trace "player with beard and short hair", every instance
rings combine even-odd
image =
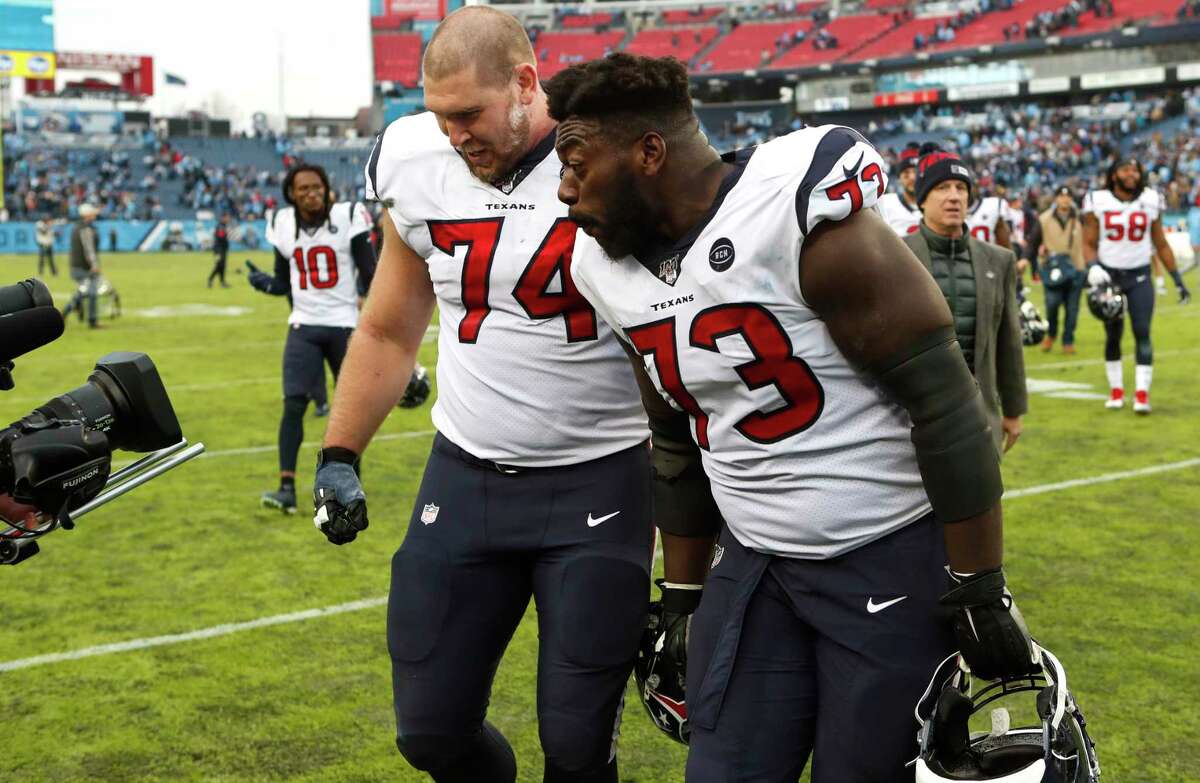
[[[493,676],[532,596],[538,611],[537,713],[547,781],[616,783],[616,735],[623,695],[646,619],[652,546],[649,434],[632,371],[616,337],[575,290],[570,267],[576,230],[556,196],[560,166],[553,153],[555,133],[527,34],[515,18],[487,6],[468,6],[449,15],[438,26],[423,55],[425,113],[392,121],[377,142],[366,167],[367,195],[387,205],[380,270],[344,364],[316,477],[316,524],[335,545],[351,541],[367,526],[366,499],[353,466],[395,401],[384,390],[409,372],[435,306],[439,309],[438,397],[431,416],[437,432],[403,542],[393,559],[387,633],[393,673],[397,747],[409,764],[441,782],[512,783],[517,764],[507,739],[486,718]]]
[[[878,207],[883,218],[899,236],[918,232],[922,217],[920,208],[916,201],[916,168],[920,155],[920,145],[914,142],[909,144],[901,151],[896,175],[900,188],[892,193],[885,193],[880,199]]]
[[[336,381],[350,336],[359,318],[359,296],[367,290],[375,271],[375,257],[368,238],[370,218],[362,202],[332,202],[327,173],[318,165],[299,164],[288,171],[282,188],[288,206],[275,212],[268,223],[267,237],[275,252],[274,276],[257,269],[248,261],[250,285],[267,294],[289,297],[292,305],[283,357],[283,407],[278,436],[280,487],[261,496],[261,505],[288,513],[296,513],[295,474],[298,455],[303,438],[303,418],[313,389],[324,382],[324,367],[327,363]]]
[[[671,58],[652,59],[620,53],[564,70],[547,83],[551,115],[560,122],[556,148],[564,169],[559,195],[580,227],[573,267],[578,288],[627,343],[642,381],[656,448],[670,443],[679,462],[704,467],[713,502],[698,505],[687,485],[654,506],[657,519],[684,505],[696,536],[725,521],[687,642],[686,713],[690,729],[688,782],[795,783],[812,753],[815,783],[901,780],[917,750],[911,712],[935,667],[957,646],[976,674],[984,678],[1032,672],[1032,643],[1003,583],[999,464],[980,394],[955,340],[950,312],[935,282],[873,208],[886,188],[883,161],[861,134],[839,125],[804,128],[764,144],[721,156],[709,145],[694,114],[685,66]],[[669,540],[663,543],[666,567],[679,555]]]
[[[1181,304],[1190,301],[1190,294],[1176,265],[1175,257],[1163,230],[1161,216],[1166,209],[1161,193],[1147,187],[1145,170],[1137,159],[1117,159],[1109,166],[1103,190],[1089,192],[1084,200],[1082,225],[1084,259],[1089,265],[1087,280],[1092,287],[1112,284],[1124,295],[1135,341],[1135,395],[1133,411],[1140,414],[1150,414],[1149,392],[1152,379],[1153,352],[1150,334],[1155,298],[1151,272],[1151,254],[1156,252],[1178,288]],[[1123,316],[1105,323],[1105,365],[1111,393],[1105,407],[1115,410],[1124,406],[1124,395],[1121,344],[1125,320]]]

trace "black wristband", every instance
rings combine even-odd
[[[1174,283],[1178,289],[1183,289],[1185,286],[1180,272],[1177,268],[1169,271],[1169,273]]]
[[[357,468],[359,461],[359,455],[349,449],[335,446],[321,449],[318,456],[318,466],[329,463],[344,463]]]

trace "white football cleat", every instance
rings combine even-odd
[[[1145,415],[1151,413],[1151,407],[1148,396],[1148,392],[1143,390],[1139,390],[1135,392],[1135,397],[1133,405],[1133,411],[1137,414]]]
[[[1111,389],[1110,397],[1105,404],[1106,409],[1117,410],[1122,408],[1124,403],[1123,389],[1119,388]]]

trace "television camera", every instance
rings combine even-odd
[[[21,563],[39,552],[39,539],[60,528],[71,529],[80,517],[203,453],[203,443],[188,445],[153,361],[144,353],[117,351],[100,358],[84,385],[53,398],[0,431],[0,494],[39,510],[34,519],[0,519],[0,565]],[[33,279],[0,289],[0,391],[13,389],[13,359],[51,342],[63,333],[64,323],[45,284]],[[112,452],[117,449],[147,454],[128,466],[112,472]]]

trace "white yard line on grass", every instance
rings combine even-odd
[[[157,636],[83,648],[67,652],[49,654],[0,663],[0,672],[9,671],[41,665],[57,663],[108,654],[141,650],[149,648],[213,638],[254,629],[309,620],[339,614],[377,607],[386,604],[387,597],[376,597],[337,605],[260,618],[246,622],[223,624],[180,634]]]
[[[1092,477],[1065,481],[1019,489],[1004,493],[1004,499],[1011,499],[1052,492],[1083,486],[1087,486],[1154,474],[1175,471],[1200,466],[1200,457],[1177,462],[1161,464],[1144,468],[1099,475]]]
[[[310,620],[338,614],[360,611],[385,605],[388,597],[382,596],[325,607],[260,618],[244,622],[223,624],[189,632],[138,639],[0,662],[0,672],[4,672],[110,654],[142,650],[148,648],[208,639],[254,629]],[[1184,469],[1200,466],[1200,457],[1178,462],[1019,489],[1004,493],[1005,499],[1011,499]],[[431,433],[400,433],[375,439],[389,438],[414,437]],[[212,456],[236,453],[251,453],[243,448],[208,454]],[[270,451],[276,447],[264,447]]]
[[[1105,359],[1085,359],[1048,363],[1028,362],[1025,370],[1034,372],[1045,369],[1063,369],[1105,365]],[[1183,355],[1200,353],[1200,348],[1182,349],[1155,351],[1155,359],[1166,356]],[[1127,356],[1126,362],[1132,357]]]

